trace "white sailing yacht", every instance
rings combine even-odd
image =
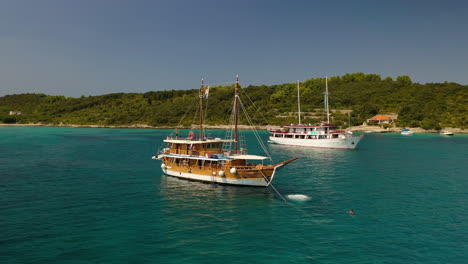
[[[298,96],[298,115],[299,117],[297,125],[287,125],[278,130],[270,130],[269,142],[275,144],[308,147],[322,148],[345,149],[355,149],[364,135],[355,135],[350,131],[342,130],[338,129],[338,126],[330,123],[330,117],[328,99],[328,79],[326,76],[326,85],[324,99],[325,110],[327,118],[326,123],[316,124],[317,125],[301,124],[300,93],[299,81],[297,82]]]

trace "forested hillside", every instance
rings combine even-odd
[[[75,124],[80,125],[122,125],[145,124],[153,126],[176,126],[185,114],[182,125],[189,125],[196,119],[198,88],[188,90],[179,90],[150,92],[142,94],[132,93],[120,93],[97,96],[83,96],[79,98],[73,98],[62,96],[51,96],[43,94],[29,94],[9,95],[0,97],[0,121],[7,123]],[[421,84],[413,83],[409,76],[398,76],[394,81],[391,77],[383,78],[376,74],[353,73],[328,78],[330,108],[334,110],[352,109],[350,116],[352,125],[362,124],[366,119],[376,114],[398,114],[398,126],[421,127],[428,129],[439,129],[445,127],[465,128],[467,124],[468,86],[450,82]],[[269,124],[274,125],[297,122],[297,103],[297,88],[295,83],[243,87],[241,94],[242,102],[246,105],[255,123],[259,125]],[[325,85],[325,78],[312,78],[301,83],[301,110],[306,113],[304,123],[315,123],[324,118],[323,109],[323,96]],[[232,106],[234,86],[211,87],[207,107],[206,123],[213,125],[227,124]],[[347,127],[348,115],[336,111],[332,117],[333,122]],[[22,115],[8,116],[11,110],[22,111]],[[254,104],[248,99],[247,94]],[[240,121],[246,123],[245,119]]]

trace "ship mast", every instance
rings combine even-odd
[[[199,140],[202,140],[203,136],[203,95],[204,81],[202,78],[201,83],[201,85],[199,93],[199,108],[200,106],[199,113],[200,125],[199,132]]]
[[[326,84],[325,99],[325,103],[324,101],[325,105],[327,118],[327,124],[330,124],[329,116],[330,116],[329,112],[328,95],[328,86],[327,75],[326,78]]]
[[[238,153],[238,114],[239,116],[238,97],[239,87],[238,74],[236,77],[235,92],[234,111],[234,120],[235,118],[234,127],[234,153]]]
[[[301,116],[300,101],[300,95],[299,80],[297,82],[298,101],[298,124],[301,125]]]

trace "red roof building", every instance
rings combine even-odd
[[[393,120],[393,119],[387,116],[381,115],[377,115],[367,120],[368,123],[379,124],[388,124],[392,122]]]

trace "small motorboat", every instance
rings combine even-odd
[[[413,135],[414,132],[410,130],[405,128],[406,129],[402,129],[401,132],[402,135]]]

